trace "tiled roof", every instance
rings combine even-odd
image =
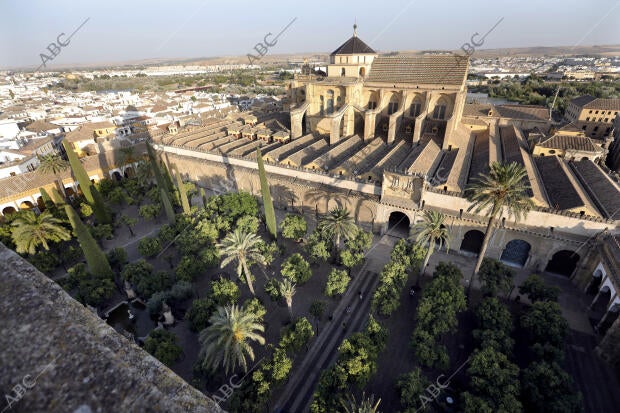
[[[620,111],[620,99],[608,99],[598,98],[582,106],[587,109],[607,110],[614,111]]]
[[[569,102],[571,103],[579,107],[580,107],[589,103],[596,99],[596,98],[590,95],[585,95],[573,99]]]
[[[86,123],[77,128],[77,129],[66,134],[65,139],[69,142],[76,142],[90,139],[94,139],[94,132],[96,129],[111,128],[117,127],[111,122],[103,121],[105,122]]]
[[[590,160],[583,160],[576,162],[570,162],[569,164],[585,188],[588,194],[602,214],[607,218],[613,217],[617,219],[620,208],[620,188],[610,180],[602,170]]]
[[[463,111],[463,116],[477,117],[479,116],[488,117],[491,111],[491,117],[496,117],[498,116],[496,112],[495,107],[491,104],[465,104]]]
[[[434,179],[430,181],[436,186],[447,182],[448,178],[457,157],[459,149],[458,148],[444,153],[443,157],[437,169],[434,173]]]
[[[468,176],[468,184],[480,178],[480,174],[486,174],[489,170],[489,138],[487,134],[480,134],[475,137],[471,158],[471,163]]]
[[[620,111],[620,99],[612,99],[596,98],[590,95],[584,95],[571,100],[571,103],[579,107],[586,109],[609,110],[616,111]]]
[[[41,120],[37,120],[26,126],[26,128],[25,129],[29,131],[34,132],[46,131],[60,128],[60,126]]]
[[[537,145],[544,148],[567,150],[576,150],[594,152],[600,151],[600,148],[593,144],[593,143],[589,137],[569,135],[555,135]]]
[[[571,183],[560,163],[561,161],[557,156],[542,156],[533,158],[540,173],[543,183],[545,189],[549,199],[549,203],[552,208],[562,210],[566,210],[582,206],[585,204]]]
[[[333,52],[332,51],[331,55],[344,54],[376,54],[376,52],[360,39],[356,36],[353,36],[344,43]]]
[[[436,55],[429,55],[427,56],[380,56],[374,59],[366,82],[392,83],[433,84],[460,85],[464,83],[469,63],[469,59],[461,59],[454,56]]]
[[[495,107],[500,117],[516,119],[546,121],[549,119],[549,109],[543,106],[531,105],[522,105],[506,104],[504,105],[496,105]]]

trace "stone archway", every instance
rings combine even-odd
[[[592,278],[590,282],[586,288],[586,294],[593,296],[597,293],[604,277],[604,275],[601,269],[596,269],[592,275]]]
[[[353,117],[354,121],[353,126],[353,134],[359,136],[363,138],[364,134],[364,129],[365,127],[363,115],[355,110],[353,112]]]
[[[567,250],[562,250],[555,253],[549,261],[544,271],[567,276],[569,276],[573,273],[580,258],[580,256],[573,251]]]
[[[508,243],[501,254],[500,261],[508,265],[521,268],[524,267],[528,259],[531,246],[528,242],[520,239],[514,239]]]
[[[388,221],[387,232],[390,235],[397,237],[404,238],[408,238],[410,229],[410,220],[408,216],[404,213],[400,211],[394,211],[390,213]]]
[[[17,212],[15,208],[12,206],[8,206],[4,208],[3,207],[2,214],[4,216],[6,216],[14,213]]]
[[[465,233],[463,240],[461,243],[460,250],[463,252],[471,253],[477,255],[479,254],[481,249],[484,238],[484,232],[477,230],[470,230]]]
[[[616,321],[620,313],[620,305],[614,303],[609,310],[605,314],[597,326],[598,333],[602,336],[604,336],[613,323]]]
[[[26,201],[21,202],[20,206],[19,206],[21,211],[22,210],[33,209],[34,207],[33,203],[30,201],[26,200]]]
[[[38,206],[39,211],[45,211],[46,208],[45,203],[42,197],[40,195],[36,200],[37,208]]]

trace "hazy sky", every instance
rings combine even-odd
[[[328,0],[277,1],[193,0],[159,1],[125,0],[92,1],[20,0],[0,0],[0,67],[37,66],[41,63],[40,53],[49,54],[45,48],[63,32],[62,42],[88,18],[90,18],[48,66],[53,68],[54,64],[122,62],[130,60],[152,58],[188,58],[247,54],[268,33],[278,34],[293,18],[298,18],[268,52],[272,53],[311,52],[331,52],[351,35],[353,22],[357,19],[359,36],[372,47],[380,51],[423,49],[457,49],[475,33],[484,34],[503,17],[503,21],[489,34],[481,48],[620,44],[620,0],[529,0],[525,1],[471,0],[430,1],[426,0]]]

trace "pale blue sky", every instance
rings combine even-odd
[[[190,0],[158,1],[128,0],[122,1],[0,0],[0,67],[37,66],[42,62],[39,55],[62,31],[68,36],[86,19],[91,18],[75,35],[68,46],[48,65],[84,63],[113,62],[152,58],[188,58],[247,54],[269,32],[276,34],[293,19],[298,17],[269,53],[314,52],[331,52],[352,34],[352,23],[357,18],[359,36],[372,47],[380,51],[423,49],[457,49],[476,32],[485,33],[501,18],[505,18],[488,37],[480,48],[620,44],[620,0],[537,0],[517,1],[483,0],[450,1],[406,0],[354,1],[346,0],[280,1]]]

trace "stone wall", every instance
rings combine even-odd
[[[214,412],[219,411],[213,401],[191,386],[152,356],[119,334],[95,314],[76,301],[61,288],[12,251],[0,243],[0,367],[0,389],[13,400],[9,410],[8,397],[2,397],[1,408],[7,411],[32,412],[73,412],[80,408],[82,412],[126,412],[155,411]]]

